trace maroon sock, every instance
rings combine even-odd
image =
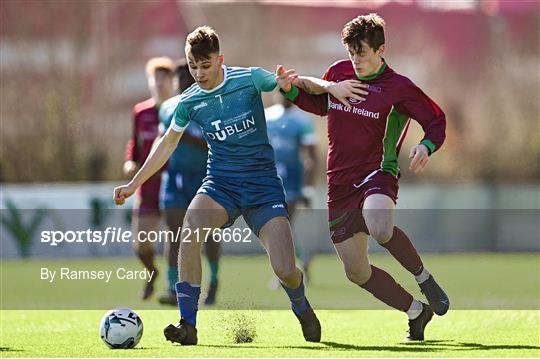
[[[423,269],[423,264],[416,250],[408,237],[402,230],[397,227],[394,227],[393,235],[389,241],[381,245],[390,252],[390,253],[403,267],[414,275],[419,275]]]
[[[360,286],[372,294],[378,299],[390,306],[401,311],[405,312],[410,308],[413,298],[411,294],[409,293],[402,287],[386,272],[372,265],[371,264],[372,274],[368,281]]]

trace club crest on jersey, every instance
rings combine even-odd
[[[358,100],[353,98],[349,98],[348,101],[349,103],[354,104],[358,104],[362,102],[364,100]]]
[[[381,93],[382,92],[382,88],[380,87],[368,84],[367,86],[367,90],[371,92]]]

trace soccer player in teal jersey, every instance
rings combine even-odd
[[[181,320],[176,326],[170,325],[164,329],[165,339],[185,345],[197,345],[196,319],[201,279],[201,242],[205,238],[197,238],[196,233],[205,233],[205,229],[223,228],[232,224],[238,216],[242,215],[250,228],[259,238],[267,252],[273,269],[290,299],[293,312],[299,319],[304,337],[308,341],[320,342],[321,330],[320,324],[305,296],[301,270],[296,267],[291,231],[282,184],[276,172],[273,150],[268,141],[261,92],[277,89],[277,80],[274,74],[257,67],[247,68],[223,66],[224,57],[220,52],[218,34],[208,26],[198,28],[188,35],[186,43],[186,54],[191,74],[197,82],[182,94],[171,126],[153,149],[148,159],[132,180],[126,185],[115,188],[114,195],[115,202],[120,205],[148,178],[166,162],[176,147],[187,125],[192,121],[200,126],[209,145],[207,176],[186,213],[179,257],[180,280],[176,285]]]
[[[169,159],[166,170],[163,172],[160,199],[161,206],[164,210],[168,227],[173,233],[177,233],[182,228],[182,224],[186,210],[196,194],[206,174],[206,166],[208,154],[207,144],[197,123],[193,122],[188,125],[179,144]],[[160,124],[160,135],[163,135],[173,120],[173,116],[180,99],[180,94],[193,84],[194,80],[189,71],[186,58],[177,62],[175,72],[179,95],[174,96],[163,103],[159,110]],[[178,271],[177,262],[180,241],[169,241],[165,247],[165,256],[168,262],[168,291],[163,295],[159,297],[159,302],[163,304],[177,305],[177,301],[175,285],[178,280]],[[204,303],[209,306],[215,303],[218,285],[218,275],[220,252],[220,244],[211,235],[205,243],[205,252],[210,270],[210,278],[209,285]]]

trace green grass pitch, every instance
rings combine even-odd
[[[40,267],[67,266],[84,269],[123,266],[136,269],[139,265],[130,258],[112,259],[1,261],[2,296],[0,357],[410,357],[540,357],[539,259],[537,254],[454,254],[423,256],[427,265],[449,292],[453,307],[447,315],[435,318],[426,329],[426,341],[422,343],[401,343],[407,328],[406,315],[393,310],[384,310],[369,294],[345,280],[339,261],[332,255],[317,256],[312,267],[312,281],[307,287],[307,293],[320,318],[323,328],[322,342],[316,344],[303,341],[299,325],[287,306],[286,295],[280,291],[270,291],[265,287],[271,273],[265,257],[224,257],[221,267],[220,305],[213,309],[201,307],[198,320],[199,346],[184,347],[166,342],[162,334],[163,327],[177,320],[177,309],[140,302],[136,298],[140,282],[120,281],[108,284],[87,281],[83,288],[69,286],[81,285],[63,283],[45,284],[39,280]],[[110,350],[102,343],[98,331],[99,320],[106,310],[117,306],[129,306],[136,310],[144,321],[144,335],[137,348],[130,350]],[[413,279],[386,254],[372,256],[372,262],[386,269],[418,298],[422,297]],[[257,331],[253,343],[235,344],[232,337],[238,322],[250,322]]]

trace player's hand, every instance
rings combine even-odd
[[[410,165],[409,169],[416,174],[420,174],[424,169],[429,161],[429,154],[428,150],[426,146],[422,144],[419,144],[411,148],[409,157],[412,159]]]
[[[349,98],[354,99],[360,101],[365,101],[365,97],[362,96],[366,96],[370,93],[367,91],[368,85],[364,84],[360,81],[356,80],[344,80],[346,81],[336,82],[332,83],[328,88],[328,92],[337,99],[348,108],[352,107],[348,100]]]
[[[136,172],[138,168],[137,162],[130,160],[127,161],[126,160],[123,166],[123,171],[126,177],[127,176],[128,178],[132,178]]]
[[[131,183],[127,185],[119,186],[114,189],[114,201],[116,205],[122,205],[124,204],[126,199],[130,197],[135,191],[135,187],[133,189]]]
[[[298,75],[294,69],[285,70],[285,68],[281,65],[277,65],[276,72],[276,76],[277,82],[280,87],[284,92],[288,92],[291,90],[294,79],[295,81],[298,77]]]

